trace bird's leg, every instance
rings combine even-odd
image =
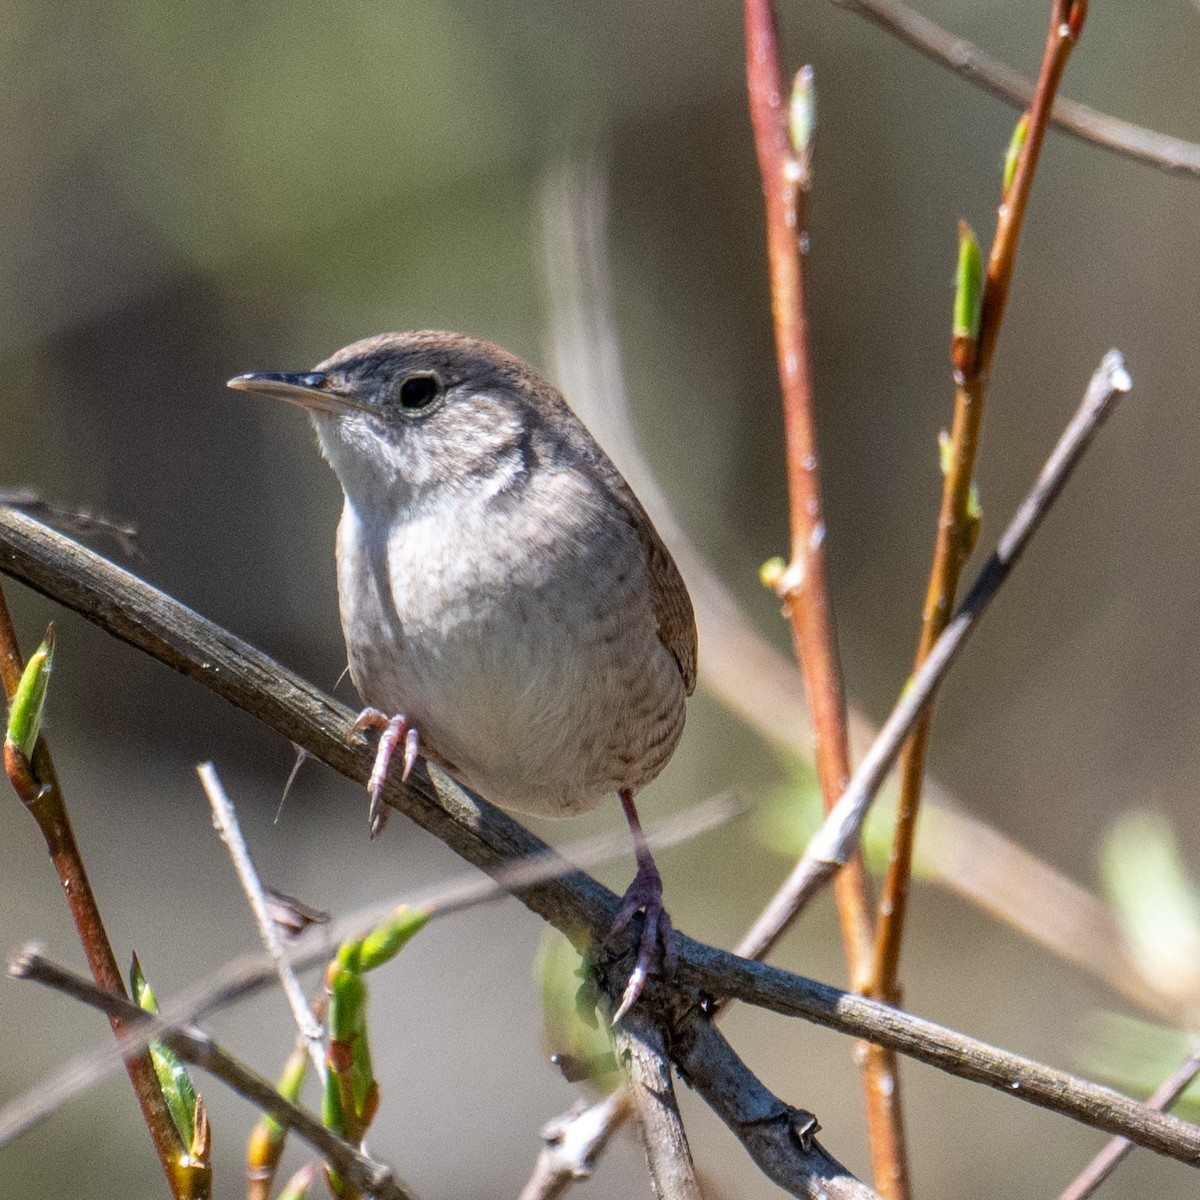
[[[370,835],[373,840],[382,830],[387,820],[388,810],[382,799],[382,790],[394,751],[403,742],[404,749],[401,780],[407,779],[415,763],[420,747],[419,733],[416,726],[410,724],[403,714],[390,716],[369,706],[360,713],[351,730],[352,735],[364,734],[368,729],[380,731],[373,768],[368,782]]]
[[[675,958],[671,922],[662,904],[662,879],[646,841],[634,803],[633,789],[622,789],[619,795],[634,841],[637,869],[635,876],[625,894],[613,927],[613,934],[626,927],[639,911],[644,912],[644,921],[637,959],[613,1022],[617,1022],[627,1013],[642,993],[652,958],[661,940],[663,951],[663,969],[668,974],[673,970]]]

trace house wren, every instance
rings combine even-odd
[[[495,345],[459,334],[427,331],[379,335],[347,346],[306,374],[252,373],[231,379],[228,386],[286,400],[310,411],[323,452],[341,482],[346,500],[336,539],[340,611],[351,677],[368,708],[356,727],[382,730],[370,785],[373,834],[383,821],[380,792],[392,752],[403,745],[405,775],[419,751],[471,788],[507,810],[543,816],[566,816],[592,808],[607,794],[618,793],[633,835],[638,867],[617,919],[617,929],[645,911],[640,951],[619,1011],[637,1000],[659,937],[669,949],[670,926],[661,905],[662,882],[639,825],[633,794],[658,775],[679,742],[696,672],[696,629],[689,595],[673,560],[630,487],[556,390],[524,362]]]

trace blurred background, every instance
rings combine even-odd
[[[302,416],[224,389],[242,370],[305,369],[351,339],[390,329],[443,326],[488,337],[552,371],[540,200],[547,171],[583,147],[606,171],[614,310],[638,435],[679,521],[765,638],[787,650],[787,631],[756,570],[787,545],[785,492],[759,184],[746,114],[740,8],[736,4],[447,0],[169,4],[124,0],[74,8],[23,0],[1,21],[0,482],[136,525],[142,575],[330,689],[344,666],[334,587],[333,537],[341,495]],[[1200,186],[1050,133],[997,360],[978,476],[990,549],[1110,345],[1123,349],[1136,387],[1093,450],[943,694],[930,756],[932,774],[967,808],[1090,888],[1113,821],[1133,806],[1161,813],[1187,864],[1199,854],[1200,681],[1196,483]],[[885,715],[911,663],[940,490],[935,437],[950,417],[949,324],[956,220],[966,217],[990,241],[1002,157],[1016,114],[826,0],[782,3],[790,65],[815,64],[820,126],[812,217],[811,303],[833,587],[849,694],[877,722]],[[399,818],[371,845],[361,789],[310,763],[275,822],[292,748],[219,700],[20,588],[4,584],[28,650],[51,618],[61,635],[50,709],[50,740],[119,959],[134,948],[164,998],[256,941],[192,768],[203,757],[217,761],[266,881],[334,913],[466,870],[450,853]],[[514,901],[435,925],[372,983],[383,1106],[370,1142],[423,1197],[515,1196],[530,1171],[541,1127],[579,1094],[547,1063],[532,967],[541,924]],[[1104,988],[941,888],[917,889],[902,973],[911,1010],[1055,1065],[1096,1072],[1094,1012],[1136,1013]],[[917,1195],[1054,1195],[1102,1142],[1097,1133],[911,1063],[903,1073]],[[1200,139],[1200,12],[1193,3],[1113,0],[1094,9],[1066,75],[1065,95],[1175,135]],[[0,1194],[166,1194],[124,1078],[112,1077],[0,1154]],[[773,1090],[818,1114],[831,1152],[867,1175],[861,1094],[845,1038],[742,1008],[727,1016],[728,1036]],[[660,857],[674,922],[692,936],[731,946],[788,869],[791,851],[770,844],[757,817]],[[645,796],[648,819],[733,786],[763,811],[805,777],[702,691],[673,765]],[[99,1018],[58,997],[0,980],[0,1099],[9,1099],[107,1032]],[[58,958],[82,962],[34,827],[14,799],[1,806],[0,943],[39,938]],[[922,12],[1031,75],[1045,39],[1048,0],[922,0]],[[777,1195],[715,1119],[685,1095],[694,1150],[716,1196]],[[292,1041],[282,1001],[274,995],[221,1017],[215,1032],[272,1077]],[[844,983],[835,913],[826,899],[791,934],[776,960],[816,978]],[[221,1195],[238,1193],[251,1109],[205,1077]],[[1138,1151],[1104,1195],[1193,1194],[1197,1181],[1183,1167]],[[583,1194],[599,1198],[650,1195],[638,1146],[614,1145]],[[617,805],[537,832],[559,842],[622,823]],[[629,855],[598,872],[619,891],[633,872]]]

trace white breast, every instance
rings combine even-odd
[[[365,702],[392,714],[401,712],[420,729],[421,741],[481,795],[510,810],[560,816],[586,809],[622,787],[638,788],[655,776],[669,757],[683,729],[684,686],[677,666],[658,638],[640,542],[628,519],[583,477],[565,471],[544,473],[537,510],[545,519],[529,521],[529,497],[490,493],[431,502],[422,511],[368,525],[348,501],[337,538],[339,593],[352,677]]]

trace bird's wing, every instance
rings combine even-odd
[[[697,629],[691,600],[683,579],[670,553],[640,502],[616,467],[605,458],[599,466],[614,497],[639,538],[645,557],[659,637],[678,665],[688,695],[694,691],[697,673]]]

